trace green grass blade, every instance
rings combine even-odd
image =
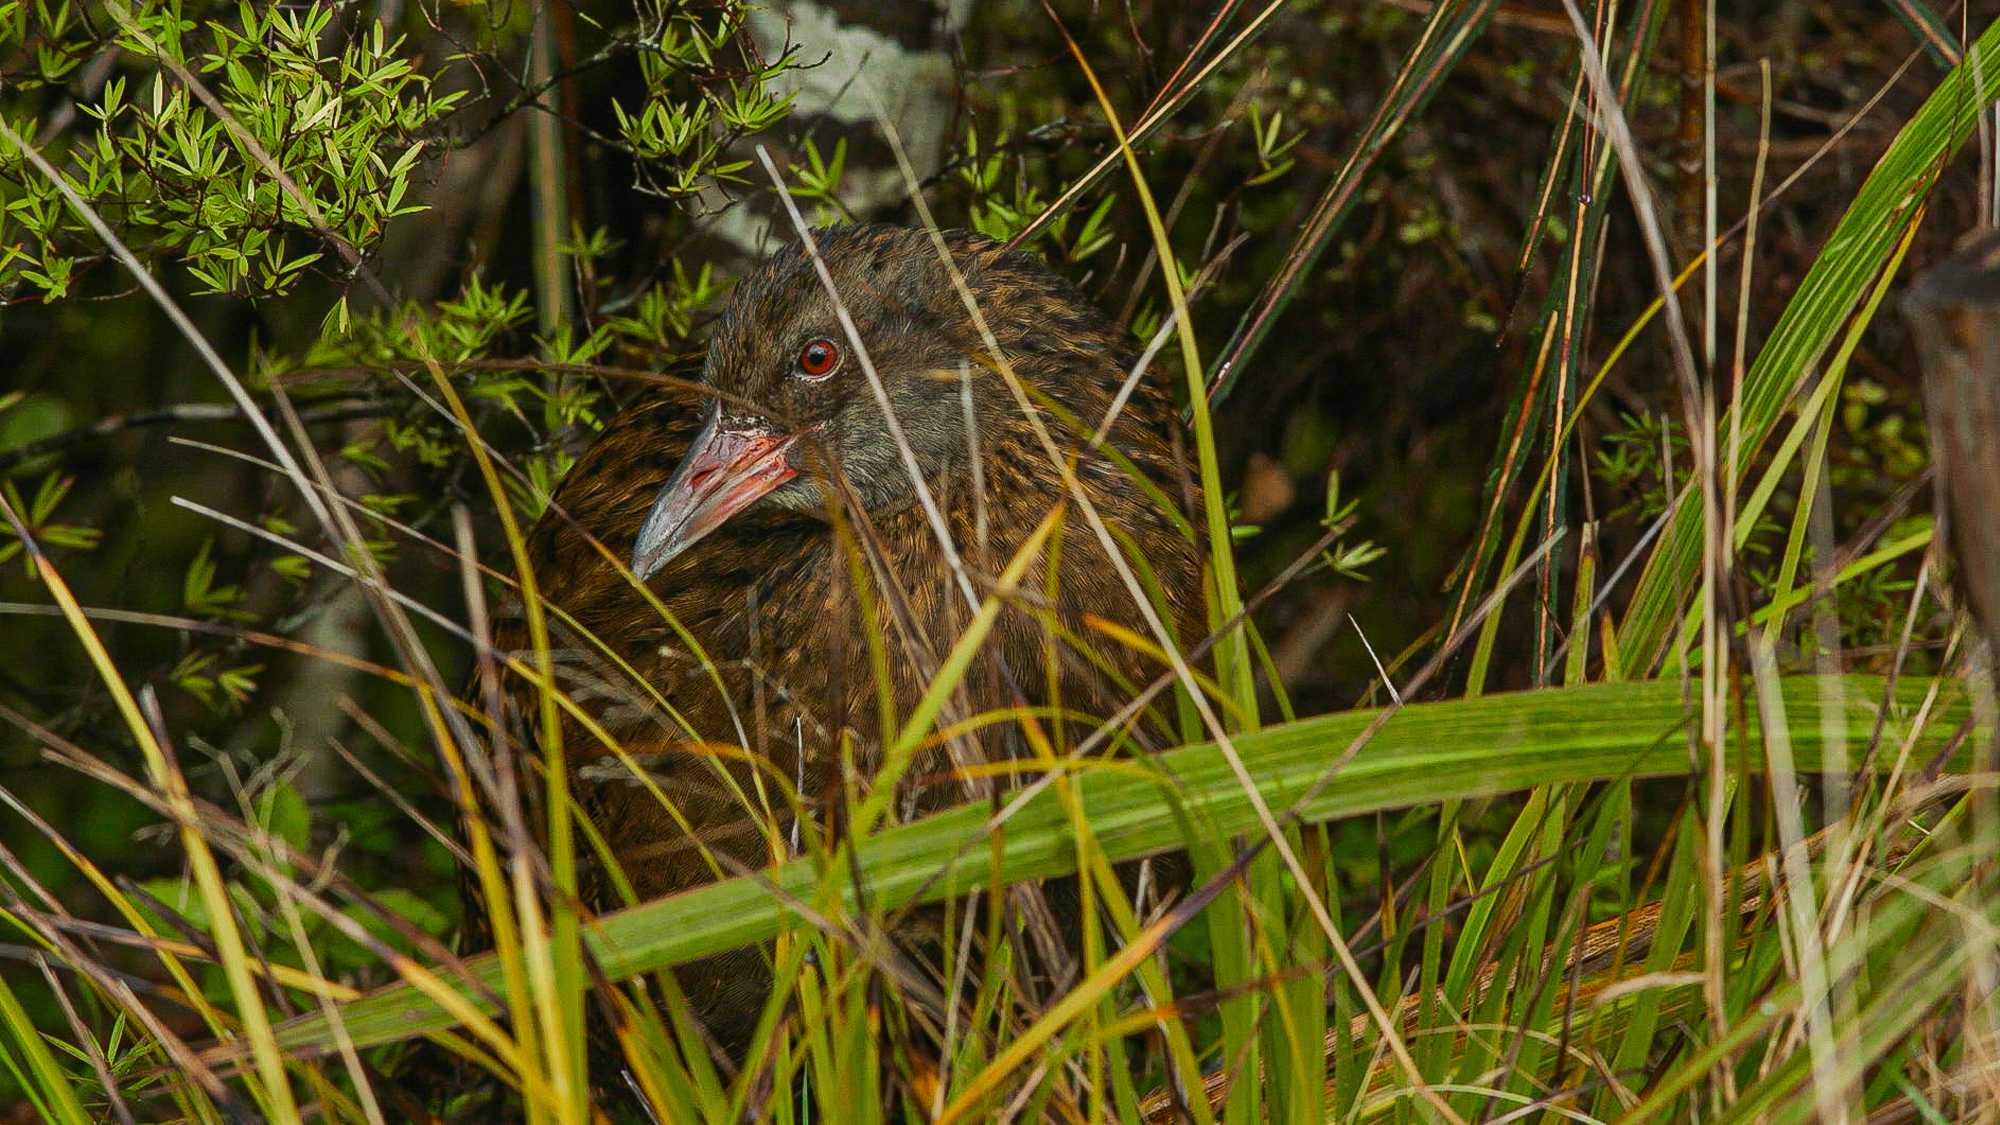
[[[1232,390],[1244,366],[1264,340],[1338,232],[1373,168],[1402,130],[1420,111],[1479,39],[1496,5],[1492,0],[1448,1],[1437,5],[1367,127],[1360,133],[1283,263],[1240,324],[1206,379],[1210,403],[1218,403]]]
[[[1543,784],[1686,774],[1686,745],[1674,735],[1690,718],[1679,684],[1634,681],[1405,706],[1339,774],[1298,811],[1308,821],[1519,791]],[[986,805],[965,806],[881,833],[861,846],[859,859],[875,909],[959,895],[985,885],[993,861],[1007,882],[1067,874],[1077,858],[1068,811],[1047,789],[1024,803],[996,839]],[[798,860],[755,877],[739,877],[605,916],[589,927],[588,942],[608,977],[618,979],[773,937],[788,918],[788,907],[762,882],[767,879],[792,900],[811,899],[822,878],[811,860]],[[1212,744],[1166,752],[1158,763],[1179,789],[1135,779],[1134,763],[1101,768],[1073,777],[1074,800],[1084,808],[1107,863],[1181,847],[1184,815],[1216,836],[1255,833],[1260,820],[1227,761]],[[1377,717],[1360,711],[1313,718],[1241,736],[1235,747],[1260,788],[1275,804],[1288,806],[1318,783],[1334,748],[1346,745]],[[1799,770],[1816,767],[1828,726],[1854,744],[1872,736],[1884,684],[1878,676],[1842,676],[1843,714],[1821,723],[1822,685],[1815,676],[1788,679],[1782,688]],[[343,1014],[356,1045],[380,1044],[448,1027],[453,1020],[411,987],[396,984],[344,1007]],[[1923,731],[1913,732],[1919,757],[1935,752],[1970,711],[1968,695],[1958,683],[1906,676],[1897,683],[1886,738],[1902,737],[1898,728],[1935,684],[1943,690]],[[287,1048],[331,1044],[324,1017],[312,1014],[282,1025],[276,1040]],[[467,963],[482,977],[498,976],[490,957]],[[1758,747],[1754,718],[1745,745]]]
[[[83,1125],[90,1120],[69,1077],[62,1069],[12,990],[0,978],[0,1026],[4,1026],[6,1034],[0,1041],[0,1054],[23,1092],[32,1100],[42,1118],[57,1125]]]
[[[1975,129],[1979,109],[2000,93],[2000,67],[1959,67],[1947,76],[1892,142],[1818,255],[1744,379],[1741,399],[1732,409],[1740,412],[1742,444],[1737,463],[1724,468],[1741,481],[1801,386],[1866,297],[1913,223],[1921,220],[1923,206],[1944,165]],[[1701,510],[1684,498],[1643,571],[1619,635],[1619,673],[1627,678],[1644,675],[1657,665],[1680,623],[1683,597],[1697,585],[1703,535]],[[1971,57],[1991,59],[2000,48],[2000,20],[1981,34]],[[1726,431],[1732,419],[1724,417],[1717,428]]]

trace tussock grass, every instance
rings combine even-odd
[[[1123,166],[1152,239],[1185,391],[1202,511],[1180,524],[1209,557],[1209,637],[1176,639],[1155,611],[1150,565],[1101,521],[1072,477],[1034,537],[985,576],[958,562],[970,623],[943,653],[918,707],[894,718],[879,768],[894,779],[927,747],[1017,730],[1035,757],[966,774],[1005,782],[995,798],[901,824],[889,785],[849,794],[844,834],[828,833],[783,776],[734,789],[772,862],[748,871],[715,857],[713,885],[597,915],[575,899],[581,862],[618,866],[574,804],[568,761],[605,756],[673,802],[572,692],[549,622],[579,628],[529,566],[513,470],[478,438],[446,363],[415,373],[464,432],[512,565],[479,560],[465,515],[452,544],[428,539],[340,496],[280,390],[275,424],[79,196],[68,198],[201,352],[345,559],[315,555],[363,589],[398,659],[363,670],[407,688],[458,814],[459,847],[494,946],[473,956],[448,950],[286,836],[240,783],[227,809],[192,791],[162,718],[97,640],[108,611],[79,605],[13,505],[0,505],[142,754],[140,774],[9,714],[79,776],[154,809],[188,864],[189,896],[166,904],[107,873],[8,798],[88,879],[114,923],[79,919],[7,855],[0,912],[62,1002],[63,1025],[35,1027],[13,984],[0,980],[0,1060],[45,1120],[397,1120],[454,1100],[399,1079],[419,1041],[479,1072],[529,1121],[658,1120],[1628,1121],[1985,1120],[2000,1114],[1999,875],[1989,668],[1958,633],[1926,674],[1904,671],[1909,629],[1889,676],[1781,670],[1778,638],[1817,598],[1935,544],[1928,529],[1809,560],[1811,501],[1790,516],[1773,599],[1737,607],[1724,595],[1777,488],[1822,496],[1830,418],[1851,359],[1911,247],[1929,193],[2000,87],[2000,71],[1960,64],[1902,127],[1754,357],[1739,339],[1734,372],[1683,324],[1678,288],[1702,275],[1710,326],[1721,282],[1703,266],[1766,205],[1761,163],[1744,222],[1683,263],[1649,240],[1660,297],[1595,371],[1576,342],[1595,313],[1589,263],[1624,200],[1657,229],[1619,109],[1649,61],[1657,11],[1568,10],[1589,50],[1542,192],[1576,201],[1572,238],[1533,331],[1541,343],[1497,452],[1479,536],[1427,642],[1384,668],[1388,706],[1268,723],[1266,700],[1284,698],[1239,579],[1210,396],[1252,391],[1255,351],[1335,234],[1371,164],[1480,38],[1494,3],[1437,3],[1395,84],[1244,324],[1210,363],[1140,143],[1272,17],[1274,3],[1225,40],[1221,16],[1130,132],[1082,46],[1069,42],[1118,144],[1085,181]],[[960,680],[1034,561],[1060,552],[1059,517],[1072,506],[1115,563],[1152,634],[1055,638],[1079,652],[1122,644],[1146,653],[1158,674],[1078,745],[1057,713],[957,714]],[[1693,461],[1635,556],[1613,561],[1560,521],[1577,419],[1657,311],[1669,320]],[[776,980],[744,1067],[712,1051],[668,968],[761,942]],[[1035,880],[1075,875],[1086,921],[1073,976],[1056,995],[1028,996],[1010,970]],[[359,543],[384,532],[457,561],[472,609],[463,622],[396,592]],[[1359,816],[1430,838],[1421,863],[1365,881],[1336,861],[1329,824]],[[1572,598],[1537,601],[1534,690],[1487,692],[1507,611],[1572,563]],[[329,927],[368,950],[389,983],[362,996],[312,956],[307,927]],[[1196,873],[1184,895],[1136,900],[1114,865],[1185,851]],[[482,671],[470,701],[443,680],[414,620],[448,626]],[[1100,419],[1052,419],[996,352],[985,376],[1005,379],[1060,473],[1070,473],[1049,426],[1101,433]],[[495,651],[484,606],[512,597],[529,621],[529,653]],[[943,919],[921,956],[896,937],[922,903]],[[516,724],[497,703],[502,676],[531,685],[535,713]],[[720,760],[746,757],[740,731],[689,731]],[[1129,754],[1139,722],[1178,733],[1177,749]],[[27,141],[1,120],[0,139],[53,178]],[[1937,595],[1928,554],[1907,615]],[[869,529],[841,524],[858,575]],[[2000,48],[1999,25],[1966,49],[1971,61]],[[599,744],[563,746],[565,715]],[[875,641],[878,680],[900,658]]]

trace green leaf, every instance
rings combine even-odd
[[[282,840],[294,851],[303,851],[309,846],[311,814],[308,804],[295,787],[283,780],[277,780],[259,797],[257,809],[260,821],[268,832]]]

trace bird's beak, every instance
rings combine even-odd
[[[647,579],[668,562],[750,504],[797,475],[785,454],[802,435],[724,428],[719,416],[711,418],[698,434],[683,459],[657,497],[635,542],[631,568],[641,580]]]

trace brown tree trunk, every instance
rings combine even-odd
[[[1981,236],[1918,280],[1902,304],[1922,352],[1925,408],[1936,469],[1937,511],[1955,567],[1954,584],[1969,605],[1992,652],[2000,652],[2000,232]]]

